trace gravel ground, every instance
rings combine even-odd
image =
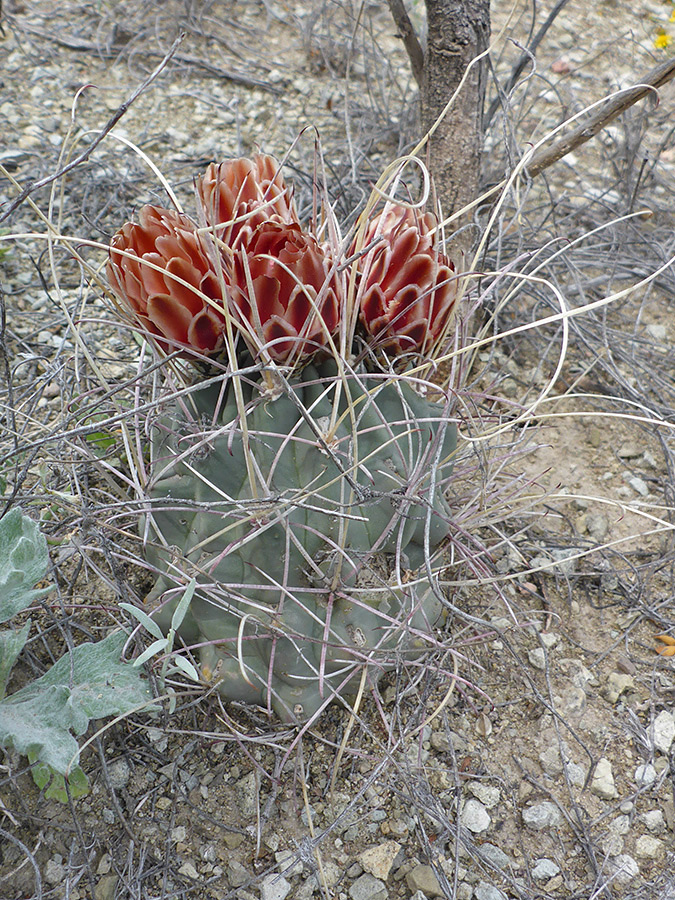
[[[468,502],[475,463],[459,473],[453,501],[476,554],[489,547],[489,567],[459,566],[447,579],[452,606],[441,628],[451,653],[414,670],[393,672],[367,697],[355,717],[334,707],[307,734],[285,729],[254,708],[223,707],[212,693],[183,691],[174,715],[132,717],[105,730],[82,757],[93,789],[67,806],[40,796],[23,759],[8,753],[0,770],[0,897],[286,899],[322,897],[356,900],[615,898],[674,900],[675,660],[654,653],[654,636],[675,629],[672,522],[675,322],[672,269],[620,296],[674,255],[672,202],[675,144],[670,133],[675,87],[665,87],[659,104],[636,107],[533,184],[507,197],[484,260],[483,271],[544,260],[548,287],[528,282],[507,306],[503,286],[488,300],[498,330],[507,331],[556,312],[554,285],[572,309],[618,293],[614,302],[570,320],[569,345],[554,386],[535,411],[532,405],[555,371],[563,339],[558,322],[499,339],[476,356],[465,435],[480,424],[496,431],[465,456],[479,462],[485,491],[481,509]],[[0,162],[20,184],[47,176],[88,148],[107,120],[155,67],[179,30],[186,34],[174,60],[136,101],[109,136],[50,193],[43,187],[4,224],[19,236],[0,255],[14,387],[13,403],[22,424],[20,454],[7,431],[1,449],[29,471],[16,499],[40,518],[50,538],[59,603],[38,610],[36,638],[15,685],[64,649],[64,632],[100,636],[119,618],[116,603],[141,599],[151,585],[134,558],[133,525],[107,527],[121,489],[84,440],[63,438],[81,398],[101,395],[83,346],[123,403],[134,400],[135,344],[98,295],[82,283],[62,244],[50,255],[39,210],[63,233],[103,244],[142,202],[163,202],[163,188],[149,158],[189,206],[193,180],[208,161],[263,149],[289,161],[301,209],[308,210],[315,136],[320,136],[336,209],[347,221],[384,165],[409,145],[415,128],[414,89],[384,3],[367,4],[357,29],[351,3],[215,2],[12,2],[5,5],[0,94]],[[571,1],[538,50],[537,72],[513,94],[508,125],[495,116],[487,140],[485,183],[500,181],[512,155],[606,93],[636,80],[656,63],[651,40],[662,4]],[[530,6],[516,3],[511,33],[522,45],[528,41]],[[509,42],[494,57],[502,81],[520,50]],[[82,250],[94,271],[106,259],[102,246]],[[65,312],[83,329],[84,345],[76,346]],[[14,199],[16,188],[2,178],[0,203]],[[648,206],[652,216],[615,221]],[[462,680],[447,694],[455,661]],[[510,423],[529,406],[527,426]],[[8,496],[18,470],[8,469]],[[51,435],[31,456],[30,445]]]

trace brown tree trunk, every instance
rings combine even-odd
[[[427,13],[427,42],[422,90],[422,125],[426,132],[433,126],[457,88],[470,62],[488,47],[490,34],[490,17],[489,0],[425,0]],[[429,152],[429,165],[444,217],[459,210],[476,198],[479,193],[481,159],[483,142],[483,111],[488,60],[484,59],[474,65],[455,101],[430,139]],[[472,243],[471,236],[467,235],[462,244]]]

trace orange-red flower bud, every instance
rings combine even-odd
[[[203,175],[197,180],[196,189],[207,223],[216,227],[217,237],[232,248],[250,237],[253,231],[266,220],[289,224],[297,222],[297,216],[290,189],[285,185],[276,160],[267,155],[257,154],[250,158],[242,158],[227,160],[219,164],[210,164]]]
[[[379,238],[383,239],[360,260],[359,296],[360,300],[360,321],[376,346],[394,354],[416,352],[426,354],[444,332],[457,297],[457,286],[453,263],[436,248],[435,234],[431,233],[437,223],[432,213],[421,214],[413,209],[393,204],[388,206],[367,225],[363,247]]]
[[[275,221],[267,221],[259,225],[246,243],[241,245],[234,257],[231,296],[243,323],[243,334],[254,356],[265,344],[271,358],[282,363],[293,362],[312,354],[326,345],[328,337],[337,330],[340,307],[340,285],[336,276],[330,274],[331,260],[313,236],[303,232],[298,224],[285,224]]]
[[[116,233],[111,242],[107,272],[110,285],[119,298],[129,307],[144,328],[169,352],[183,347],[204,354],[218,353],[223,343],[224,323],[224,301],[221,281],[209,258],[206,245],[200,238],[195,225],[188,217],[174,211],[146,205],[139,211],[139,223],[127,223]]]

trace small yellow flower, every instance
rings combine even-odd
[[[657,36],[654,41],[654,47],[657,49],[665,49],[671,44],[673,40],[672,36],[664,32],[660,32]]]
[[[669,21],[672,22],[670,23],[675,22],[675,9],[673,9],[673,13],[672,11]]]

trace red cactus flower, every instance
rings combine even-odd
[[[173,211],[145,205],[139,212],[139,223],[126,223],[114,236],[111,242],[107,272],[110,285],[119,298],[130,308],[145,330],[157,338],[159,344],[171,353],[180,346],[205,354],[217,353],[223,344],[224,322],[224,298],[220,280],[209,258],[206,245],[199,235],[193,222],[186,216]]]
[[[255,356],[264,344],[270,357],[281,363],[289,363],[310,355],[326,345],[329,335],[337,330],[340,306],[340,286],[336,275],[330,276],[331,260],[312,235],[303,232],[298,223],[285,224],[267,220],[258,226],[246,243],[242,244],[234,256],[231,296],[242,321],[244,338]]]
[[[379,237],[384,239],[364,256],[360,264],[360,321],[376,345],[394,354],[415,352],[427,353],[443,333],[453,309],[458,294],[453,262],[435,248],[435,235],[430,233],[437,223],[432,213],[422,214],[408,207],[390,205],[367,226],[363,247]]]
[[[223,242],[232,247],[250,238],[253,231],[265,221],[270,220],[288,224],[298,223],[297,214],[290,189],[284,184],[277,161],[268,155],[257,154],[252,157],[227,160],[218,165],[211,163],[196,184],[197,193],[208,225],[217,226],[217,235]]]

